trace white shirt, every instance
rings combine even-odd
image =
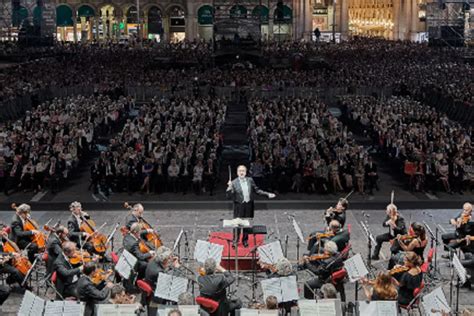
[[[243,194],[243,202],[249,202],[250,200],[250,193],[249,186],[248,182],[246,178],[242,179],[239,178],[239,179]]]

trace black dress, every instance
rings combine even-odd
[[[420,273],[416,275],[411,275],[410,273],[406,272],[400,276],[399,281],[400,286],[398,292],[398,303],[401,305],[407,305],[413,300],[414,296],[414,290],[420,286],[422,282],[424,274]]]

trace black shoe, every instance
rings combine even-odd
[[[462,288],[466,288],[470,290],[472,289],[471,283],[470,281],[466,281],[462,286]]]
[[[242,242],[244,247],[246,248],[250,245],[248,245],[248,241],[244,241]]]
[[[380,260],[379,256],[374,254],[375,255],[372,255],[371,259],[374,260]]]
[[[448,254],[443,254],[441,257],[444,259],[450,259],[450,255]]]

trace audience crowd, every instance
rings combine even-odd
[[[110,142],[93,163],[90,188],[95,192],[186,192],[192,188],[199,194],[205,191],[213,194],[216,179],[223,136],[221,127],[225,119],[227,100],[215,98],[214,89],[208,98],[199,95],[197,87],[248,87],[252,89],[283,89],[291,87],[346,88],[349,93],[358,87],[393,87],[398,94],[408,97],[379,101],[371,97],[343,97],[341,101],[345,109],[344,118],[348,126],[371,136],[379,152],[390,157],[396,167],[409,175],[411,190],[436,190],[438,182],[446,192],[461,192],[472,187],[473,179],[472,144],[472,119],[459,117],[464,113],[474,113],[474,86],[472,82],[472,66],[462,60],[462,51],[454,48],[433,48],[426,45],[406,42],[393,42],[377,39],[354,39],[337,45],[322,43],[294,42],[261,42],[260,46],[265,59],[292,58],[297,54],[306,58],[315,57],[325,61],[327,67],[316,69],[305,67],[299,71],[264,67],[210,67],[213,46],[207,42],[157,43],[152,41],[123,43],[99,42],[75,44],[59,43],[51,48],[26,49],[42,58],[0,69],[0,104],[44,90],[65,87],[93,87],[94,95],[89,97],[80,96],[57,99],[40,104],[18,121],[3,123],[0,136],[0,183],[7,194],[12,190],[39,190],[48,182],[57,190],[60,182],[68,178],[82,159],[88,156],[100,136],[111,137]],[[334,117],[321,101],[299,97],[291,99],[254,98],[248,102],[249,122],[248,135],[251,147],[251,173],[261,187],[283,192],[334,192],[355,190],[362,194],[378,189],[377,167],[367,149],[357,144],[350,130]],[[136,105],[132,99],[123,96],[129,86],[160,88],[156,91],[193,91],[195,97],[159,96],[150,103]],[[437,107],[438,111],[414,100],[430,100],[430,91],[435,91],[463,107],[454,113],[445,105]],[[0,56],[12,56],[22,51],[4,42],[0,47]],[[195,66],[173,67],[170,60]],[[442,111],[463,123],[465,127],[449,119]],[[122,129],[116,136],[112,131]],[[48,175],[53,168],[56,175]]]
[[[88,158],[97,137],[111,134],[118,125],[132,101],[123,97],[116,102],[105,96],[92,97],[72,96],[66,98],[53,100],[40,105],[30,112],[27,112],[23,118],[13,122],[8,122],[0,128],[0,185],[6,195],[14,191],[40,191],[48,182],[53,192],[57,191],[62,183],[71,178],[71,174],[84,159]]]
[[[131,192],[139,191],[144,193],[181,192],[185,194],[192,189],[197,195],[206,192],[213,195],[215,185],[218,178],[218,160],[222,147],[222,137],[221,130],[226,114],[226,101],[218,98],[203,97],[199,98],[153,99],[151,103],[142,104],[138,109],[138,115],[127,120],[121,132],[111,139],[106,151],[102,152],[91,168],[91,188],[96,192],[100,191],[106,194],[113,192]]]
[[[288,98],[271,100],[259,99],[250,100],[248,109],[250,117],[249,129],[248,133],[252,151],[252,159],[250,172],[256,183],[262,187],[282,193],[287,191],[298,192],[318,192],[323,193],[355,190],[362,194],[368,191],[372,193],[374,188],[378,188],[375,164],[364,147],[357,145],[351,132],[336,118],[329,111],[327,106],[321,102],[313,99]]]
[[[474,163],[472,159],[474,154],[472,141],[473,133],[473,125],[465,128],[430,107],[408,98],[398,97],[393,97],[387,100],[378,100],[372,97],[346,96],[341,98],[345,118],[349,125],[357,129],[371,137],[374,145],[382,155],[392,160],[394,167],[408,176],[410,188],[417,191],[435,191],[441,188],[450,193],[457,192],[461,195],[463,191],[472,189],[474,182]]]

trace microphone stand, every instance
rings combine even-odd
[[[434,265],[433,262],[430,262],[430,270],[429,274],[430,278],[434,280],[438,280],[439,279],[437,276],[439,273],[437,266],[437,246],[440,244],[438,238],[438,227],[436,227],[435,232],[434,234],[433,232],[429,225],[424,221],[423,222],[431,238],[430,243],[430,247],[431,249],[435,248],[434,259]]]
[[[289,236],[287,235],[285,235],[285,250],[284,252],[286,258],[287,256],[288,246]]]
[[[367,265],[369,269],[373,268],[371,260],[372,247],[372,243],[375,243],[373,236],[367,224],[367,222],[361,221],[360,222],[360,223],[367,238],[367,246],[368,250],[367,259]]]

